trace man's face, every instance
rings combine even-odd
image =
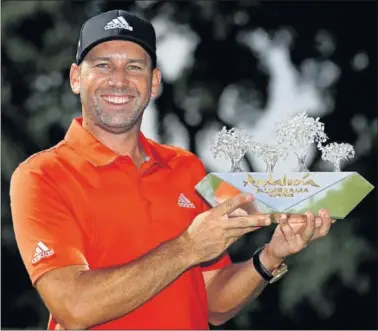
[[[112,133],[119,134],[126,132],[136,124],[141,122],[141,117],[151,98],[157,95],[160,82],[160,73],[158,69],[152,70],[150,57],[144,49],[135,43],[127,41],[108,41],[98,45],[89,52],[80,66],[73,64],[70,72],[71,85],[74,93],[80,93],[84,116],[94,125]]]

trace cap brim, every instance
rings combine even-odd
[[[124,35],[116,35],[112,36],[108,36],[103,38],[98,39],[97,41],[90,44],[83,50],[79,58],[78,58],[76,63],[79,65],[90,51],[92,49],[103,42],[115,40],[121,40],[134,42],[146,50],[146,51],[151,57],[153,65],[154,67],[156,64],[156,53],[144,42],[138,38],[132,36]]]

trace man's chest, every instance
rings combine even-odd
[[[165,241],[175,238],[188,228],[195,216],[202,212],[201,200],[194,188],[194,182],[190,180],[181,173],[165,171],[147,176],[132,176],[120,173],[116,176],[103,176],[99,178],[95,186],[86,189],[83,199],[84,209],[89,212],[80,215],[78,221],[81,222],[87,239],[86,252],[88,261],[94,268],[126,263],[147,253]]]

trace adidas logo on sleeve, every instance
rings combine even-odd
[[[41,241],[40,240],[37,244],[37,245],[34,256],[32,260],[32,264],[36,264],[37,263],[41,260],[43,259],[51,256],[54,255],[54,250],[50,249]]]

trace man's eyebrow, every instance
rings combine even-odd
[[[147,62],[143,59],[129,59],[128,62],[130,63],[134,63],[147,64]]]
[[[105,57],[91,56],[90,59],[92,61],[108,61],[112,59],[109,57]]]
[[[117,56],[97,56],[93,56],[89,59],[94,62],[97,61],[111,61],[113,57],[114,58],[117,58]],[[138,63],[146,65],[147,63],[145,59],[140,59],[134,58],[136,59],[131,58],[126,60],[129,62],[127,63]]]

